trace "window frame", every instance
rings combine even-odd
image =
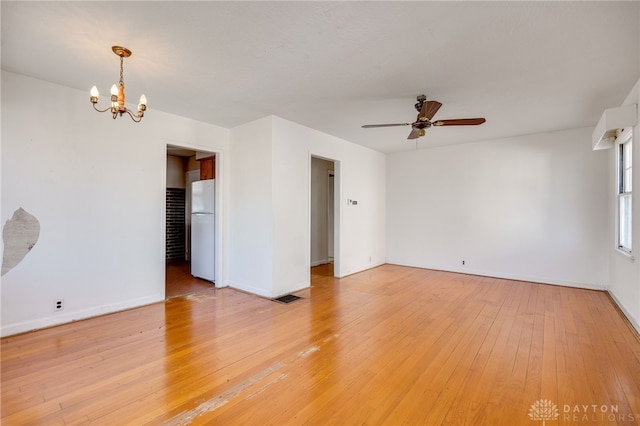
[[[633,129],[630,127],[620,131],[616,140],[616,216],[616,249],[628,256],[633,256],[633,190],[632,186],[633,176]],[[628,206],[628,216],[623,217],[623,202],[625,199]]]

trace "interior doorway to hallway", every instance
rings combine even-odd
[[[331,270],[332,276],[335,270],[336,252],[336,233],[336,163],[332,160],[311,156],[310,221],[310,266],[314,268],[322,265],[327,265],[331,268],[321,268],[325,271]]]
[[[194,277],[191,273],[191,183],[200,180],[215,179],[216,168],[215,163],[216,153],[197,151],[187,148],[171,145],[167,145],[166,166],[166,198],[165,213],[166,223],[165,246],[165,297],[169,298],[209,290],[214,286],[213,282]],[[215,257],[212,253],[210,262],[215,262]]]

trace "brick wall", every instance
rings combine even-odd
[[[185,260],[185,189],[181,188],[166,188],[166,260]]]

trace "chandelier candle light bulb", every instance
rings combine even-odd
[[[131,52],[129,49],[119,46],[112,46],[112,49],[115,54],[120,57],[120,79],[118,85],[114,84],[111,88],[111,107],[100,111],[96,106],[98,99],[99,93],[96,86],[91,87],[90,95],[91,93],[90,101],[96,111],[101,112],[111,111],[112,117],[114,120],[118,115],[122,116],[126,112],[134,122],[140,122],[146,109],[147,100],[145,95],[141,96],[139,101],[137,114],[126,108],[125,101],[123,70],[123,58],[131,56]]]
[[[116,118],[117,110],[117,99],[118,91],[117,87],[114,83],[110,89],[111,99],[111,111],[113,114],[113,118],[115,119]]]
[[[140,97],[138,107],[139,114],[141,112],[144,112],[146,109],[147,100],[145,95],[143,93]]]

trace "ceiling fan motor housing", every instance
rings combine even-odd
[[[420,120],[420,116],[418,119],[419,120],[414,123],[412,123],[412,127],[418,129],[425,129],[431,127],[432,125],[431,121],[428,120],[424,121]]]

